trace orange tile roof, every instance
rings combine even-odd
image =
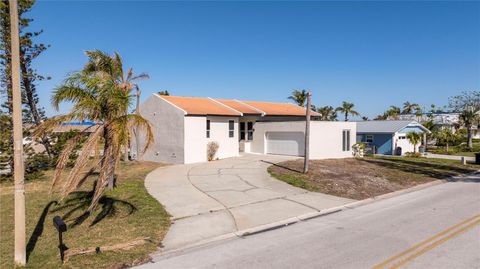
[[[244,104],[239,101],[235,100],[215,99],[214,100],[219,102],[232,108],[244,114],[256,114],[260,115],[263,114],[262,112],[255,109],[250,106]]]
[[[281,116],[305,116],[305,108],[289,103],[280,103],[268,102],[248,101],[241,101],[241,102],[253,107],[266,113],[264,115]],[[318,113],[312,111],[312,116],[318,115]]]
[[[215,99],[196,97],[164,96],[158,96],[175,106],[185,111],[189,115],[212,115],[235,116],[240,116],[243,114],[253,114],[270,116],[305,116],[305,108],[289,103],[264,102],[250,101],[227,100],[223,99]],[[312,111],[312,116],[320,115],[313,111]]]
[[[214,101],[208,98],[191,97],[169,96],[158,96],[167,101],[181,109],[185,111],[189,115],[213,115],[236,116],[241,116],[241,113],[237,112],[236,111]]]

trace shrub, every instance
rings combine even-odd
[[[207,157],[208,161],[212,161],[214,159],[219,147],[219,144],[216,142],[212,141],[207,144]]]
[[[406,152],[405,155],[407,157],[414,158],[418,158],[422,157],[422,154],[418,152]]]
[[[361,143],[357,143],[352,146],[353,152],[353,156],[356,157],[364,157],[365,153],[366,145],[367,144],[359,142]]]

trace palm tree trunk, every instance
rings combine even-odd
[[[106,167],[105,164],[112,169],[113,169],[113,173],[111,173],[108,177],[108,190],[112,190],[115,186],[115,181],[114,177],[115,171],[114,172],[115,162],[115,154],[111,153],[112,150],[113,152],[113,141],[112,132],[108,129],[110,128],[105,127],[104,132],[104,149],[102,161],[101,166],[102,168]]]
[[[345,112],[345,121],[348,121],[348,112]]]
[[[471,150],[473,149],[473,141],[472,132],[472,128],[473,127],[469,126],[467,128],[467,138],[468,142],[467,140],[468,149]]]

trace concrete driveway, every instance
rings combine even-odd
[[[146,177],[145,184],[149,193],[165,206],[167,211],[172,215],[173,223],[163,242],[164,250],[171,250],[246,229],[276,222],[352,202],[352,200],[319,193],[313,193],[292,186],[273,178],[268,174],[267,169],[271,164],[291,159],[292,157],[281,156],[244,154],[240,157],[226,159],[205,163],[162,167],[155,170]]]

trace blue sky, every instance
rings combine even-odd
[[[62,81],[68,72],[79,70],[85,62],[84,50],[99,49],[109,52],[117,51],[122,55],[126,66],[133,67],[136,72],[147,72],[152,78],[140,84],[144,99],[154,92],[165,89],[175,95],[200,96],[271,101],[285,101],[292,89],[312,89],[314,104],[338,106],[343,100],[354,102],[358,111],[364,115],[372,117],[383,112],[390,104],[399,106],[406,100],[428,106],[433,103],[441,106],[447,104],[448,97],[459,93],[463,90],[480,90],[480,2],[83,2],[79,1],[63,2],[39,1],[29,15],[35,19],[31,28],[45,30],[38,40],[52,45],[36,62],[36,67],[41,74],[51,76],[52,80],[40,83],[38,88],[41,101],[49,116],[58,113],[48,104],[52,89]],[[67,111],[69,106],[61,106],[61,112]]]

